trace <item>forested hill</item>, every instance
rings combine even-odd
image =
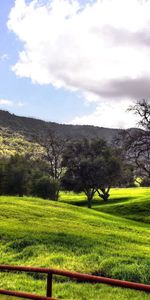
[[[6,111],[0,110],[0,129],[6,128],[15,133],[17,133],[28,136],[29,139],[29,136],[31,140],[34,136],[38,135],[42,135],[47,133],[49,129],[62,137],[71,139],[72,138],[85,138],[83,137],[92,138],[100,138],[105,139],[109,142],[117,135],[119,130],[117,129],[113,129],[93,126],[87,125],[70,125],[60,124],[52,122],[48,122],[40,120],[33,118],[23,117],[17,116]]]

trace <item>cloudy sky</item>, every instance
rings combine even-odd
[[[124,128],[135,126],[137,120],[133,114],[125,111],[137,100],[144,98],[150,99],[150,0],[74,0],[7,0],[0,3],[0,109],[4,109],[19,115],[30,116],[60,123],[87,124],[105,127]]]

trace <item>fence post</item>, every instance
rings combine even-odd
[[[46,296],[48,297],[52,297],[52,273],[48,273],[47,276],[47,291]]]

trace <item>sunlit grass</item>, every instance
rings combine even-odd
[[[0,264],[25,265],[59,268],[94,274],[138,282],[146,283],[150,283],[150,245],[149,224],[144,223],[144,218],[147,217],[147,207],[140,222],[135,221],[135,215],[141,214],[140,209],[145,207],[145,203],[149,198],[149,189],[113,189],[110,200],[106,206],[101,200],[96,199],[93,204],[93,209],[89,209],[81,206],[86,204],[84,194],[76,195],[72,193],[62,193],[60,202],[46,200],[34,198],[0,197]],[[66,278],[61,279],[57,277],[54,283],[54,296],[64,299],[116,299],[149,299],[147,294],[136,291],[110,287],[105,285],[94,285],[69,282]],[[45,292],[45,278],[26,274],[13,276],[12,274],[0,273],[0,288],[7,288],[44,294]],[[138,205],[135,214],[133,210],[134,205]],[[132,215],[134,221],[126,219]],[[127,211],[130,205],[130,216]]]
[[[96,195],[93,201],[93,203],[92,208],[98,211],[104,212],[115,215],[120,216],[122,216],[129,219],[139,221],[146,223],[150,223],[150,188],[126,188],[118,189],[120,188],[110,189],[110,197],[107,203],[102,200]],[[86,198],[84,194],[65,193],[61,193],[61,197],[60,200],[65,203],[68,203],[74,205],[87,207],[87,203]]]

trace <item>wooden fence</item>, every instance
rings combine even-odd
[[[82,281],[82,282],[99,283],[109,284],[109,285],[133,289],[139,290],[147,292],[150,292],[150,285],[143,284],[139,283],[131,282],[115,279],[98,276],[91,275],[79,273],[77,272],[72,272],[63,270],[47,268],[38,268],[32,267],[18,266],[0,265],[0,271],[12,271],[34,273],[40,273],[47,274],[47,283],[46,296],[42,296],[28,293],[0,289],[0,294],[10,295],[12,296],[29,299],[48,300],[56,300],[56,298],[52,298],[52,285],[53,275],[65,276],[66,277]]]

